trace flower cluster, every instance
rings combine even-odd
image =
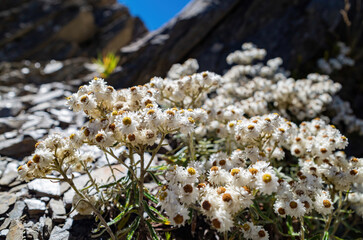
[[[325,235],[334,219],[341,217],[343,201],[350,201],[358,214],[362,214],[363,159],[348,156],[342,151],[348,144],[348,140],[322,113],[333,100],[333,96],[342,87],[324,75],[309,74],[306,79],[294,80],[281,66],[283,61],[279,58],[269,59],[265,64],[252,62],[265,59],[266,51],[248,43],[242,45],[242,51],[237,51],[227,56],[227,62],[236,64],[222,76],[211,72],[195,73],[198,68],[196,60],[190,59],[183,64],[174,65],[165,79],[154,76],[147,84],[119,90],[107,85],[103,79],[96,78],[68,98],[66,103],[73,111],[86,113],[88,120],[81,129],[66,137],[60,134],[51,135],[37,144],[35,152],[27,163],[19,168],[19,175],[27,181],[36,178],[48,178],[52,171],[58,172],[62,178],[52,178],[66,181],[73,187],[71,174],[75,171],[87,171],[92,187],[100,193],[97,197],[76,189],[77,196],[73,201],[80,211],[90,211],[96,214],[112,238],[116,239],[109,225],[118,221],[106,222],[97,208],[96,201],[109,202],[117,206],[126,201],[125,206],[119,207],[126,220],[120,221],[124,227],[128,219],[135,219],[129,225],[134,228],[132,235],[139,224],[145,224],[153,234],[151,221],[167,222],[155,216],[164,217],[156,208],[149,206],[147,198],[154,203],[158,201],[144,187],[145,175],[150,174],[155,181],[160,177],[164,184],[158,194],[160,208],[165,211],[172,225],[179,226],[186,224],[193,214],[200,214],[216,230],[228,237],[228,232],[238,232],[248,239],[268,239],[271,234],[261,225],[275,223],[270,218],[289,221],[293,219],[301,223],[300,238],[304,238],[304,220],[307,216],[325,220]],[[98,146],[106,155],[114,158],[129,170],[127,177],[117,180],[113,174],[115,182],[110,184],[121,194],[115,194],[112,190],[108,201],[104,196],[108,190],[101,190],[93,180],[88,167],[93,161],[93,157],[80,150],[85,145]],[[158,178],[149,168],[165,141],[175,148],[168,151],[162,159],[168,160],[162,168],[154,168]],[[345,116],[338,115],[332,120],[361,123]],[[144,152],[150,152],[152,156],[148,164],[144,160]],[[335,100],[336,109],[344,109],[342,102]],[[144,222],[144,210],[151,219]],[[114,150],[123,146],[120,156]],[[141,158],[137,162],[133,157],[135,153]],[[342,113],[351,113],[348,107]],[[121,187],[121,180],[128,184]],[[125,201],[119,201],[120,195]]]
[[[289,216],[299,218],[309,214],[314,210],[322,215],[331,214],[334,208],[330,190],[325,187],[331,184],[336,190],[345,191],[351,188],[353,183],[363,183],[363,160],[355,158],[348,159],[343,152],[335,150],[345,148],[348,142],[335,127],[327,124],[318,118],[308,122],[302,122],[299,127],[276,114],[270,114],[237,121],[229,121],[229,134],[234,136],[234,148],[239,147],[229,155],[225,152],[219,152],[211,155],[207,161],[192,162],[186,167],[176,167],[169,170],[166,175],[167,183],[159,193],[162,208],[165,209],[173,224],[182,226],[188,218],[188,208],[197,209],[208,219],[213,227],[221,232],[230,231],[235,225],[235,217],[253,204],[253,200],[259,196],[275,196],[276,200],[273,205],[276,215],[283,217]],[[289,151],[299,159],[299,168],[294,176],[288,176],[273,166],[274,160],[284,160],[284,149]],[[249,234],[244,232],[245,238],[258,239],[264,239],[258,234]]]
[[[188,60],[183,63],[184,64],[176,64],[172,65],[172,66],[167,74],[167,77],[170,79],[179,79],[185,76],[191,75],[197,72],[199,65],[196,59],[188,59]]]
[[[355,61],[349,57],[348,56],[350,52],[350,48],[347,46],[342,42],[338,42],[337,47],[339,48],[339,52],[337,56],[333,58],[328,59],[320,58],[317,62],[318,67],[324,72],[329,75],[331,73],[335,70],[339,70],[343,68],[343,66],[353,66],[355,63]]]
[[[157,89],[159,93],[157,100],[161,105],[165,106],[169,106],[171,105],[183,108],[193,108],[201,105],[201,102],[206,99],[208,93],[214,90],[218,87],[221,80],[220,76],[214,73],[208,72],[201,72],[203,73],[198,73],[188,76],[183,76],[182,78],[175,80],[167,78],[165,79],[157,77],[151,78],[150,85]]]

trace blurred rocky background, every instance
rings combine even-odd
[[[291,71],[293,77],[304,77],[307,73],[319,71],[316,64],[317,58],[333,56],[338,41],[345,42],[352,50],[350,56],[357,64],[332,73],[331,78],[344,86],[339,96],[350,102],[357,116],[363,119],[363,59],[363,44],[362,33],[363,7],[361,1],[327,0],[279,0],[275,1],[259,0],[194,0],[178,15],[158,30],[149,33],[139,18],[131,16],[127,8],[111,0],[5,0],[0,4],[0,196],[0,239],[54,239],[90,239],[89,231],[93,220],[73,214],[65,216],[70,210],[72,195],[67,186],[47,181],[25,183],[17,180],[16,169],[33,150],[35,142],[50,132],[61,130],[69,131],[80,127],[84,120],[82,115],[73,114],[64,104],[66,98],[81,85],[100,74],[99,67],[93,59],[113,51],[119,58],[118,65],[105,80],[117,88],[146,83],[153,76],[165,76],[172,64],[194,58],[198,60],[201,70],[210,70],[221,74],[229,67],[225,60],[227,54],[240,48],[242,42],[252,42],[268,51],[268,58],[282,57],[285,68]],[[350,146],[347,151],[349,155],[363,156],[362,137],[356,134],[349,134]],[[100,169],[97,174],[101,180],[105,170]],[[96,155],[100,161],[98,165],[103,161],[101,155]]]

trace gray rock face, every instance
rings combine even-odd
[[[10,61],[26,59],[34,59],[38,60],[51,59],[64,59],[77,56],[90,56],[95,57],[100,52],[105,52],[114,51],[138,38],[147,31],[144,25],[139,18],[135,18],[130,15],[126,7],[119,4],[115,1],[102,1],[105,3],[100,5],[100,1],[85,0],[77,1],[55,1],[37,0],[29,2],[25,0],[14,0],[7,3],[1,8],[2,13],[0,17],[0,21],[2,26],[0,34],[0,61]],[[63,67],[60,63],[54,62],[53,64],[46,67],[44,71],[48,74],[54,73]],[[29,70],[24,69],[23,72],[29,72]]]
[[[160,29],[150,33],[137,41],[121,49],[121,54],[123,58],[122,71],[115,73],[112,82],[116,87],[130,86],[146,83],[152,76],[165,76],[172,63],[183,62],[189,58],[197,58],[201,70],[210,70],[221,74],[228,66],[224,60],[229,53],[240,48],[242,43],[250,41],[267,50],[269,57],[283,57],[286,69],[292,69],[309,61],[316,55],[324,50],[329,43],[329,33],[339,31],[340,26],[344,23],[339,11],[344,8],[344,1],[336,0],[305,0],[291,1],[287,0],[275,1],[220,0],[194,0],[180,12],[178,16],[170,21]],[[121,78],[124,81],[116,81]]]

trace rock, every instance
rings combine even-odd
[[[0,45],[2,49],[0,56],[0,61],[10,61],[26,59],[37,60],[54,59],[59,60],[78,56],[97,57],[98,53],[109,51],[114,51],[138,38],[147,31],[144,25],[139,19],[131,16],[126,7],[121,5],[116,1],[103,1],[103,5],[98,3],[102,1],[87,0],[79,1],[50,1],[34,0],[31,5],[22,0],[16,0],[14,5],[4,9],[0,17],[2,30]],[[31,75],[33,71],[31,65],[20,68],[18,75],[22,74]],[[53,66],[53,69],[45,72],[54,74],[65,70],[58,70],[59,66]]]
[[[61,122],[67,123],[68,124],[72,123],[74,115],[75,115],[72,111],[62,108],[64,109],[59,110],[55,109],[51,109],[50,112],[52,114]]]
[[[0,134],[11,131],[15,129],[19,129],[21,126],[26,120],[22,119],[19,118],[19,116],[16,118],[10,117],[4,118],[0,118]]]
[[[106,184],[111,179],[110,177],[112,176],[110,168],[107,166],[100,168],[92,171],[91,174],[94,179],[96,183],[102,183]],[[83,188],[89,180],[89,179],[87,175],[83,175],[79,177],[74,179],[75,184],[78,189]],[[118,170],[114,170],[114,173],[117,179],[118,179],[126,175],[126,169],[120,164],[118,165],[113,165],[112,168]]]
[[[24,107],[21,103],[21,102],[16,99],[8,99],[0,101],[0,117],[6,117],[17,116],[20,112],[20,111],[24,109]]]
[[[5,230],[1,230],[0,233],[0,237],[6,237],[9,232],[9,229],[3,229]]]
[[[10,226],[11,220],[10,218],[6,218],[0,227],[0,231],[1,230],[8,228],[9,224]]]
[[[47,64],[43,70],[44,74],[51,74],[62,69],[63,65],[63,63],[59,61],[51,60],[53,61],[51,61]]]
[[[41,197],[40,200],[44,202],[49,202],[50,200],[50,198],[46,196],[45,197]]]
[[[1,179],[0,180],[0,185],[4,185],[6,186],[13,182],[13,181],[18,177],[17,170],[19,164],[15,162],[12,162],[8,163],[6,168]],[[0,144],[1,146],[1,142]]]
[[[53,99],[59,98],[63,96],[65,97],[64,94],[64,90],[62,89],[56,89],[58,90],[51,91],[47,93],[39,94],[35,97],[32,103],[34,105],[42,103],[49,101]]]
[[[60,185],[60,192],[62,196],[70,187],[70,185],[69,184],[65,182],[61,182]]]
[[[12,220],[10,226],[9,231],[6,237],[6,240],[22,240],[23,238],[24,227],[20,221],[18,220]]]
[[[72,227],[73,223],[73,219],[71,218],[67,218],[65,223],[63,227],[63,229],[68,230],[70,230]]]
[[[5,159],[0,159],[0,179],[2,177],[3,173],[4,172],[6,168],[7,162]]]
[[[9,214],[9,217],[11,220],[18,219],[23,215],[23,212],[25,207],[25,203],[22,201],[17,201],[14,206],[14,207]]]
[[[39,233],[36,231],[30,228],[25,228],[26,238],[27,239],[39,239]]]
[[[16,200],[16,195],[11,193],[3,192],[1,193],[0,194],[0,215],[1,215],[7,212],[7,211],[10,207],[10,206],[14,204]]]
[[[47,217],[47,218],[41,218],[42,220],[44,219],[44,221],[43,234],[45,239],[49,239],[53,227],[53,223],[51,218]]]
[[[49,203],[50,208],[52,212],[52,217],[53,221],[58,222],[64,222],[66,218],[65,213],[66,215],[66,211],[63,202],[60,200],[51,199],[51,200]]]
[[[28,213],[31,215],[38,215],[44,213],[46,209],[46,207],[45,203],[40,200],[36,199],[32,198],[34,199],[25,199],[24,201],[27,206],[28,210]]]
[[[73,198],[75,194],[75,191],[73,189],[69,189],[68,191],[64,193],[63,200],[66,205],[67,208],[70,208],[72,206]]]
[[[70,233],[65,229],[63,229],[57,226],[55,226],[52,231],[50,236],[49,240],[65,240],[69,239],[69,237]]]
[[[21,158],[25,156],[30,155],[33,150],[34,152],[34,146],[36,142],[37,141],[32,138],[33,137],[20,135],[20,136],[11,139],[1,140],[0,141],[0,155],[12,157],[17,158]],[[3,185],[1,184],[1,180],[0,179],[0,185]]]
[[[39,196],[59,197],[61,193],[60,192],[60,186],[59,182],[53,182],[49,180],[45,179],[35,179],[28,183],[28,186],[29,190],[34,192]]]

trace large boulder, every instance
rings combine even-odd
[[[105,0],[101,1],[91,0],[67,0],[63,1],[33,0],[5,0],[0,8],[0,22],[1,27],[0,34],[0,61],[17,61],[25,59],[36,60],[45,60],[54,59],[61,60],[77,56],[94,57],[101,53],[106,53],[111,51],[115,51],[140,37],[148,31],[140,19],[132,17],[126,7],[117,3],[115,0]]]

